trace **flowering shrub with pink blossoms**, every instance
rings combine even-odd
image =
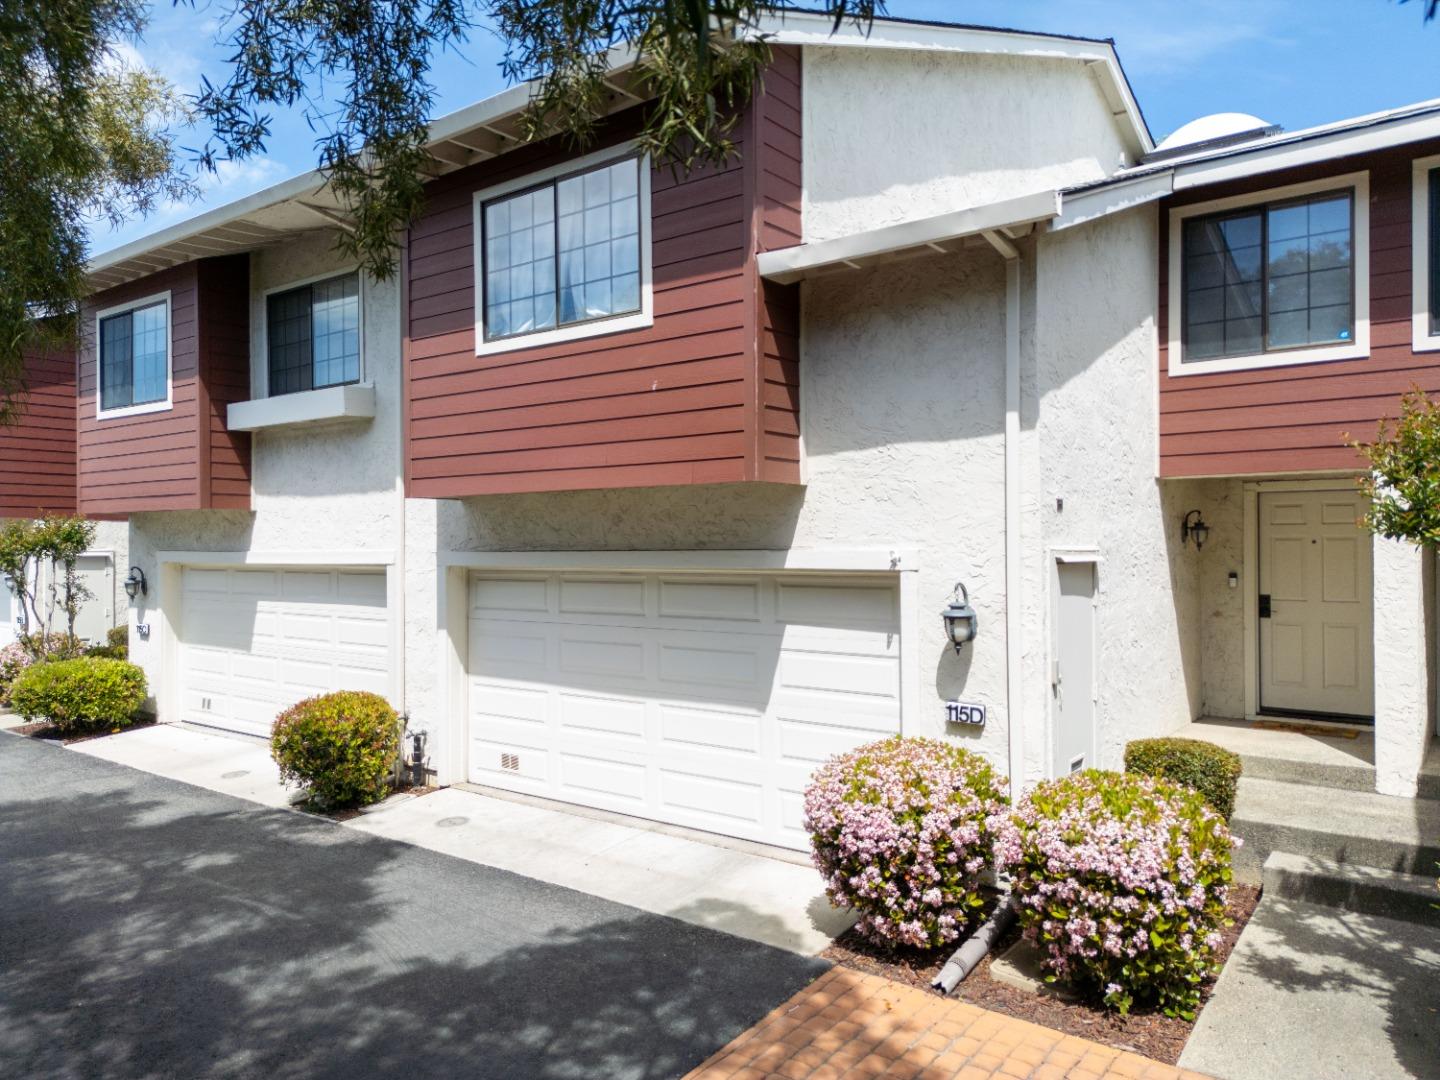
[[[858,913],[857,927],[868,940],[881,945],[933,948],[954,940],[983,906],[978,877],[991,860],[991,820],[1005,805],[1002,782],[983,758],[952,744],[932,739],[895,737],[858,748],[827,763],[815,775],[805,794],[805,822],[811,836],[813,856],[831,900]]]
[[[1137,1001],[1157,1003],[1168,1015],[1194,1018],[1201,982],[1214,971],[1231,872],[1232,838],[1222,819],[1196,791],[1161,779],[1092,770],[1044,783],[1024,795],[1011,813],[996,821],[996,856],[999,869],[1013,874],[1015,898],[1024,935],[1040,947],[1048,977],[1102,995],[1106,1004],[1126,1013]]]
[[[0,705],[7,704],[10,686],[21,673],[34,662],[32,655],[21,642],[15,642],[0,649]]]

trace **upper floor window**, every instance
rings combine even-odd
[[[171,297],[166,293],[141,300],[121,308],[111,308],[97,314],[97,337],[99,393],[97,415],[103,417],[161,410],[170,407],[171,388],[169,307]]]
[[[1346,178],[1172,211],[1170,373],[1174,375],[1357,357],[1368,352],[1367,209],[1364,205],[1363,179]]]
[[[478,303],[477,353],[529,347],[650,324],[649,191],[646,161],[631,155],[615,160],[611,151],[609,159],[595,162],[595,157],[477,195],[477,287]]]
[[[269,294],[266,300],[266,314],[269,396],[273,396],[358,382],[361,377],[359,274],[350,273]]]
[[[1413,241],[1412,245],[1413,317],[1412,347],[1416,350],[1440,350],[1440,155],[1414,161],[1413,189]]]

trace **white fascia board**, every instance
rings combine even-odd
[[[1379,151],[1419,141],[1440,138],[1440,111],[1374,122],[1357,129],[1347,129],[1317,136],[1287,137],[1279,145],[1263,146],[1226,156],[1172,164],[1175,190],[1179,191],[1360,154]]]
[[[989,231],[1020,227],[1050,220],[1060,214],[1061,200],[1058,191],[1048,190],[871,230],[843,237],[761,253],[757,259],[760,276],[784,285],[800,280],[812,272],[843,265],[859,264],[862,260],[913,249],[931,247]]]
[[[232,403],[227,408],[227,428],[233,431],[252,431],[291,426],[371,419],[376,415],[374,384],[349,384]]]
[[[914,548],[875,548],[646,550],[484,551],[440,551],[440,567],[503,571],[672,571],[866,573],[912,573],[920,570],[920,560]]]
[[[1167,171],[1104,184],[1074,192],[1061,191],[1061,213],[1049,223],[1048,231],[1057,231],[1083,224],[1111,214],[1119,213],[1141,205],[1158,201],[1173,192],[1172,173]]]
[[[750,34],[780,45],[815,46],[839,46],[1002,55],[1083,61],[1101,67],[1102,87],[1117,118],[1122,117],[1137,158],[1154,149],[1154,142],[1113,46],[1109,42],[1006,29],[918,23],[877,19],[866,27],[847,20],[836,29],[833,18],[819,13],[782,12],[762,16]]]

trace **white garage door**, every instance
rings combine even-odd
[[[182,719],[231,731],[268,737],[277,713],[307,696],[342,689],[389,693],[389,632],[386,602],[386,575],[382,569],[248,568],[240,569],[184,568],[180,629],[179,701]]]
[[[475,782],[794,848],[803,848],[802,792],[814,768],[828,756],[900,730],[898,600],[893,580],[774,575],[637,574],[474,575],[470,585],[468,779]]]

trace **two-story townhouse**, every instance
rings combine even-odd
[[[77,433],[76,358],[74,350],[51,347],[38,347],[27,353],[25,370],[26,394],[17,404],[15,423],[0,428],[0,521],[35,519],[47,514],[64,515],[77,512]],[[85,640],[102,643],[124,609],[123,579],[126,574],[128,531],[123,521],[97,521],[93,548],[77,561],[78,578],[90,595],[77,612],[76,633]],[[0,581],[0,647],[31,628],[31,618],[11,591],[8,582]],[[54,605],[47,568],[42,568],[41,593],[42,615]]]
[[[1440,102],[1427,103],[1288,133],[1241,113],[1205,118],[1174,134],[1149,160],[1071,198],[1125,206],[1156,199],[1160,216],[1157,367],[1159,417],[1158,476],[1191,525],[1175,561],[1175,577],[1185,582],[1187,650],[1199,663],[1197,712],[1222,718],[1294,717],[1374,727],[1376,789],[1389,795],[1413,795],[1425,756],[1433,745],[1434,565],[1429,555],[1411,545],[1374,539],[1359,523],[1368,509],[1356,483],[1365,461],[1350,444],[1374,438],[1380,419],[1398,416],[1401,395],[1412,388],[1439,391],[1436,260],[1440,257]]]
[[[342,686],[383,691],[424,731],[438,780],[524,793],[790,847],[803,846],[799,796],[812,769],[830,754],[894,731],[964,740],[1020,781],[1119,761],[1124,743],[1226,708],[1214,690],[1238,655],[1220,622],[1212,572],[1225,540],[1223,484],[1171,477],[1172,410],[1155,406],[1163,365],[1166,217],[1181,202],[1183,155],[1160,162],[1110,42],[882,20],[866,35],[795,14],[771,25],[776,59],[737,129],[741,154],[726,166],[677,175],[634,149],[644,92],[622,61],[596,143],[582,152],[518,138],[523,86],[434,122],[426,208],[405,239],[397,281],[374,281],[333,254],[345,215],[311,174],[213,211],[98,259],[80,366],[81,512],[128,515],[130,550],[149,581],[132,614],[132,655],[147,668],[161,717],[258,736],[298,696]],[[975,640],[954,648],[940,612],[961,598],[979,615]],[[1424,626],[1408,616],[1382,624],[1423,660]],[[1180,526],[1193,508],[1209,519],[1211,541],[1201,553]],[[106,319],[153,329],[145,359]]]

